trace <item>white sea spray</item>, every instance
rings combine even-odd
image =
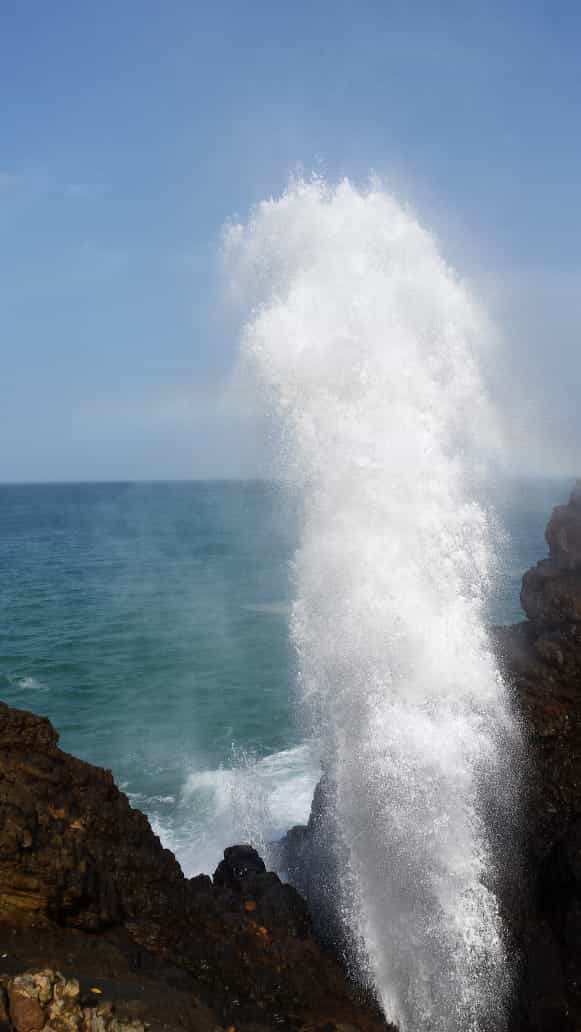
[[[246,223],[227,227],[224,249],[233,287],[248,310],[241,353],[262,391],[262,402],[278,430],[278,471],[302,496],[302,531],[294,568],[295,599],[290,623],[299,663],[300,693],[314,733],[320,736],[327,769],[336,787],[335,819],[342,846],[343,894],[337,901],[360,948],[387,1017],[411,1032],[471,1032],[502,1027],[510,981],[494,880],[494,861],[482,800],[497,788],[511,794],[510,747],[512,725],[506,692],[489,645],[483,615],[493,553],[488,522],[473,493],[473,473],[483,453],[495,443],[495,422],[481,382],[480,364],[491,335],[485,316],[439,254],[432,237],[378,185],[361,192],[346,181],[333,188],[320,181],[294,182],[280,198],[259,204]]]

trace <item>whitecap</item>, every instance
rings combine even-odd
[[[282,751],[257,759],[239,750],[233,750],[231,766],[190,772],[185,779],[174,812],[170,815],[160,814],[152,797],[148,808],[153,829],[165,846],[174,852],[188,876],[212,872],[220,861],[225,847],[240,842],[251,842],[269,862],[269,843],[276,841],[292,826],[308,820],[314,789],[320,775],[320,763],[316,743],[308,742],[294,748]]]

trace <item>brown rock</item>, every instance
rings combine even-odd
[[[1,1030],[3,1025],[8,1026],[10,1022],[8,1008],[8,999],[6,991],[3,985],[0,982],[0,1028]]]
[[[251,846],[228,849],[213,883],[207,876],[186,880],[173,855],[162,847],[143,814],[131,808],[125,795],[117,789],[110,773],[74,758],[58,749],[58,736],[46,719],[0,705],[0,922],[19,929],[35,928],[40,936],[57,927],[95,936],[121,928],[141,947],[187,972],[193,990],[209,1012],[219,1017],[218,1025],[240,1029],[279,1027],[281,1014],[288,1030],[342,1023],[370,1032],[387,1027],[374,1008],[359,1001],[340,964],[320,948],[313,935],[306,905],[297,892],[267,870]],[[76,983],[58,978],[53,982],[48,1021],[57,1032],[72,1032],[81,1010]],[[19,1032],[32,1032],[43,1018],[38,987],[27,1003],[18,1003]],[[87,1020],[93,1032],[100,1032],[103,1016],[92,1008]],[[256,909],[244,908],[250,900]]]
[[[76,979],[66,979],[58,972],[53,976],[52,987],[52,999],[48,1008],[48,1024],[53,1032],[75,1032],[83,1025],[84,1017],[79,1005],[80,987]]]
[[[135,917],[153,920],[160,914],[168,895],[183,893],[186,882],[173,856],[161,848],[144,815],[130,808],[127,798],[115,787],[111,773],[84,763],[58,750],[58,736],[46,719],[0,705],[0,828],[0,914],[18,925],[56,921],[91,931]]]
[[[579,480],[568,504],[555,508],[546,531],[551,556],[524,574],[521,599],[529,621],[494,631],[499,654],[523,721],[528,753],[524,775],[524,807],[523,840],[525,878],[520,893],[506,903],[506,911],[521,954],[521,980],[511,1028],[515,1032],[576,1031],[581,1028],[581,866],[577,859],[581,854],[581,484]]]
[[[529,619],[546,627],[581,621],[581,569],[565,568],[560,567],[552,560],[544,560],[526,573],[522,581],[521,604]]]
[[[81,1008],[79,1004],[80,987],[77,979],[65,979],[60,973],[49,968],[16,976],[8,980],[7,1001],[2,1018],[14,1032],[38,1032],[43,1028],[48,1032],[145,1032],[145,1024],[137,1018],[118,1016],[111,1001],[105,1001],[94,1007]]]
[[[31,995],[24,989],[11,984],[8,990],[9,1011],[11,1023],[18,1032],[38,1032],[45,1026],[45,1015],[37,996]]]
[[[550,550],[551,557],[561,569],[581,569],[581,480],[578,480],[567,505],[558,506],[554,510],[546,530],[545,536]]]
[[[550,552],[550,558],[541,561],[524,575],[521,594],[521,603],[526,614],[531,621],[546,627],[552,627],[581,620],[581,481],[577,481],[568,504],[555,507],[545,533]]]

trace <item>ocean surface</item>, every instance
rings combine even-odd
[[[110,768],[134,804],[146,812],[164,843],[175,851],[188,874],[214,870],[224,846],[242,838],[266,842],[307,817],[319,769],[316,744],[305,740],[294,696],[295,669],[287,634],[297,520],[292,502],[279,486],[260,481],[0,486],[0,699],[48,716],[60,731],[62,747],[89,761]],[[499,573],[488,609],[491,622],[506,623],[522,619],[518,595],[523,571],[546,554],[544,531],[552,506],[567,500],[572,481],[530,479],[498,483],[487,497],[506,533],[499,555]]]

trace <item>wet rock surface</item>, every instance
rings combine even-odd
[[[157,992],[164,999],[168,1022],[157,1008],[155,1021],[163,1026],[258,1032],[265,1029],[328,1030],[351,1027],[370,1031],[387,1027],[372,1005],[359,997],[336,959],[321,948],[312,933],[307,906],[296,891],[267,870],[251,846],[228,849],[214,879],[204,876],[186,880],[172,853],[163,849],[144,815],[131,807],[125,795],[116,788],[111,774],[60,751],[57,734],[46,719],[0,704],[0,956],[0,976],[14,954],[14,940],[21,943],[16,975],[57,963],[66,978],[77,977],[94,945],[91,974],[131,986],[136,976],[147,986],[151,1008]],[[41,1021],[34,995],[29,1003],[2,1003],[16,1029],[14,1014],[27,1007],[27,1022]]]
[[[494,630],[497,649],[522,722],[526,752],[523,779],[522,844],[524,864],[520,895],[508,901],[507,912],[520,953],[520,981],[512,1027],[519,1032],[548,1032],[581,1030],[581,481],[577,482],[569,503],[555,507],[545,533],[550,556],[524,575],[521,598],[528,620],[520,624]]]

